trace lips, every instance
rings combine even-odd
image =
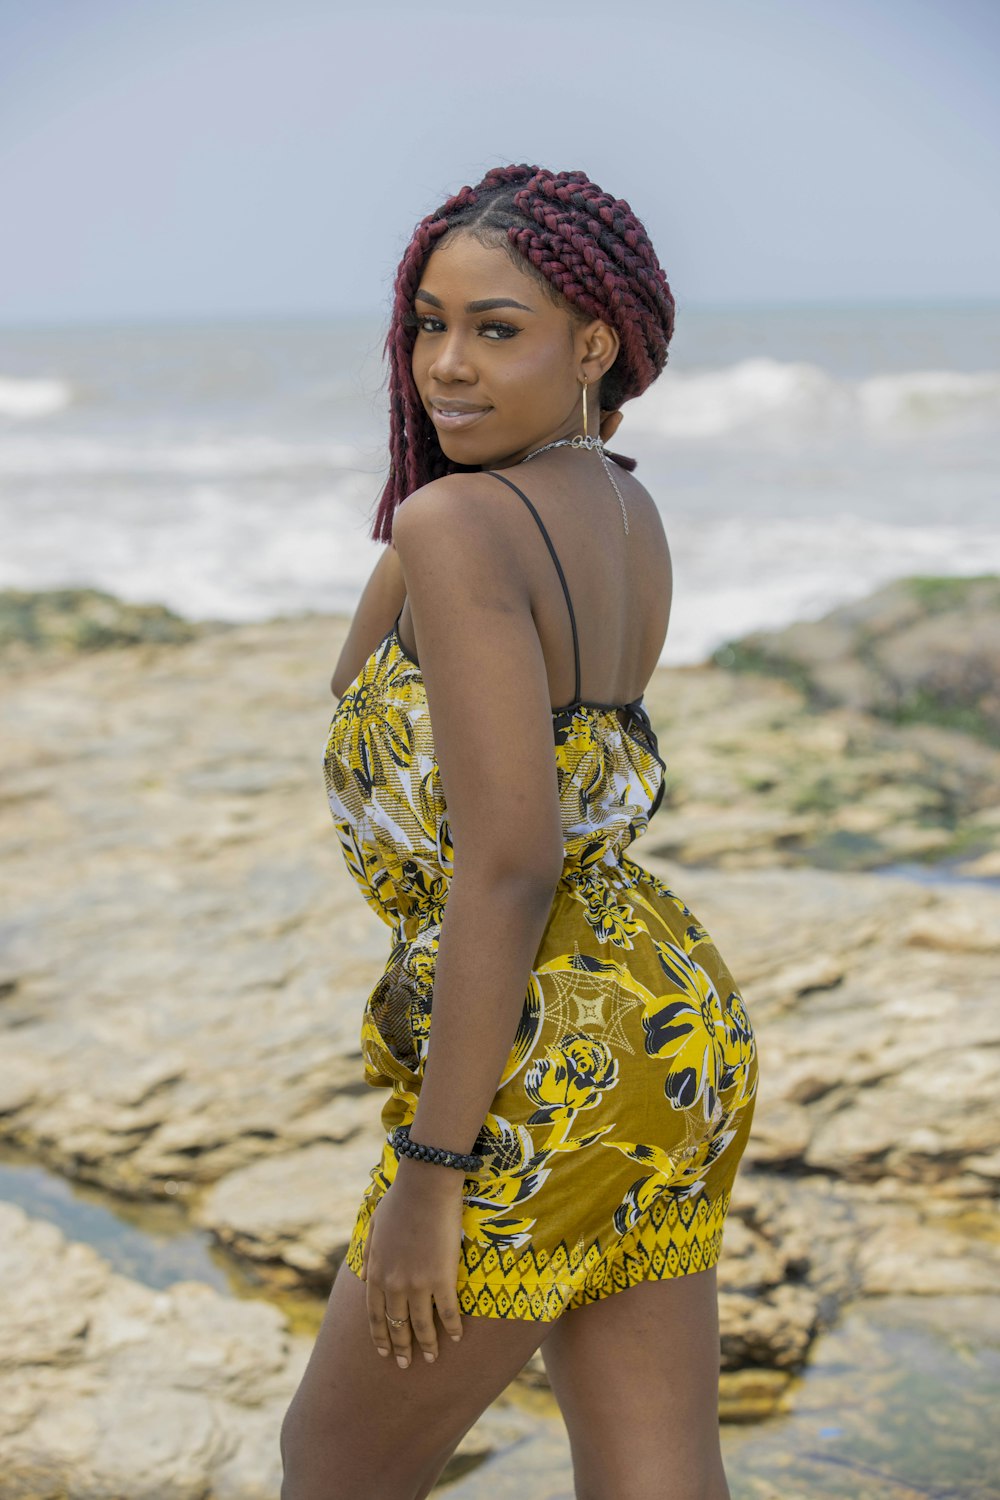
[[[450,404],[443,401],[439,403],[431,401],[431,416],[435,426],[449,431],[463,429],[476,423],[491,411],[491,407],[473,407],[467,403],[457,402]]]

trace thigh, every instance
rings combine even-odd
[[[373,1345],[368,1324],[365,1285],[344,1262],[339,1268],[310,1359],[284,1419],[281,1436],[284,1477],[281,1500],[412,1500],[428,1491],[463,1435],[519,1372],[552,1329],[553,1323],[463,1315],[463,1337],[452,1342],[438,1320],[439,1356],[433,1364],[426,1363],[417,1345],[409,1368],[401,1369],[392,1357],[381,1357]]]
[[[543,1362],[569,1432],[578,1500],[603,1500],[618,1495],[638,1500],[729,1500],[719,1444],[718,1405],[720,1350],[716,1273],[715,1268],[666,1279],[644,1281],[591,1303],[568,1309],[555,1324],[542,1349]]]

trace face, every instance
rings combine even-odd
[[[484,246],[470,234],[450,231],[427,259],[411,310],[417,327],[411,365],[416,388],[447,458],[464,465],[494,468],[509,465],[548,442],[582,433],[582,382],[588,381],[588,431],[596,435],[599,427],[598,381],[614,362],[619,346],[617,333],[601,320],[581,321],[556,305],[530,275],[518,269],[502,248]]]

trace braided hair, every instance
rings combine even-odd
[[[418,223],[396,273],[391,321],[383,350],[389,357],[390,471],[377,508],[373,539],[390,541],[393,512],[407,495],[435,478],[466,469],[446,457],[414,384],[411,363],[415,332],[411,306],[430,252],[445,233],[460,228],[475,235],[483,244],[503,247],[518,268],[532,277],[552,300],[583,320],[601,318],[619,333],[619,354],[600,382],[601,409],[614,410],[646,389],[663,370],[674,325],[674,297],[644,228],[624,200],[611,198],[580,171],[557,172],[522,164],[491,169],[476,187],[466,186]],[[634,459],[607,453],[626,469],[635,469]]]

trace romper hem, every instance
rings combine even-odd
[[[496,1248],[463,1238],[457,1288],[460,1311],[469,1315],[542,1322],[555,1321],[564,1311],[598,1301],[643,1282],[673,1279],[713,1268],[720,1258],[731,1189],[727,1188],[712,1200],[700,1196],[687,1226],[682,1219],[684,1204],[664,1188],[628,1232],[601,1255],[592,1244],[583,1255],[568,1256],[564,1240],[550,1253],[528,1247],[520,1252],[502,1251],[509,1261],[506,1271],[499,1274],[476,1269],[485,1261],[499,1259]],[[368,1232],[374,1212],[365,1199],[359,1211],[345,1258],[350,1269],[360,1278]],[[564,1266],[576,1259],[569,1277],[544,1284],[539,1268],[539,1259]]]

